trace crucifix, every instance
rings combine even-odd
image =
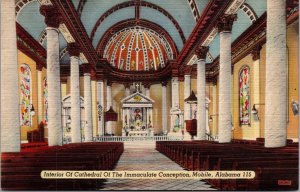
[[[140,92],[140,84],[138,83],[136,83],[135,87],[136,85],[136,92]]]

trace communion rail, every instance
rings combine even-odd
[[[183,137],[181,136],[148,136],[144,137],[140,136],[134,136],[130,137],[124,136],[103,136],[101,137],[95,137],[94,136],[93,141],[100,142],[118,142],[135,141],[179,141],[183,140]]]

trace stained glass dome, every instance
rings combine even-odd
[[[139,27],[132,27],[123,29],[118,32],[111,37],[106,46],[104,52],[104,56],[109,62],[112,66],[121,70],[130,71],[153,71],[161,69],[166,66],[167,60],[172,59],[173,53],[170,45],[163,35],[159,34],[153,30],[137,26]]]

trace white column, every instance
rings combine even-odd
[[[167,107],[167,95],[166,82],[165,82],[163,83],[162,84],[162,130],[165,134],[168,130],[167,129],[167,120],[168,116]]]
[[[281,147],[286,145],[287,131],[287,68],[286,64],[287,60],[286,53],[286,0],[268,0],[267,3],[267,26],[266,59],[266,78],[265,111],[265,147]]]
[[[111,106],[112,108],[112,88],[111,84],[107,84],[107,110],[106,110],[107,112],[110,108]],[[112,121],[107,121],[106,124],[106,133],[111,134],[112,134]]]
[[[184,99],[188,98],[190,96],[191,92],[191,76],[189,75],[184,75]],[[184,120],[189,120],[191,119],[190,108],[190,104],[189,104],[185,102],[184,103]]]
[[[72,143],[76,143],[81,142],[81,117],[80,98],[79,79],[79,58],[76,56],[72,56],[70,57],[71,73],[70,81],[71,87],[70,91],[71,93],[71,127]]]
[[[91,142],[92,140],[93,134],[92,117],[92,103],[91,86],[91,78],[90,73],[84,73],[84,98],[85,116],[85,120],[86,122],[84,131],[85,137],[85,142]]]
[[[150,97],[150,88],[147,88],[146,86],[145,90],[145,94],[149,99]]]
[[[61,98],[60,75],[59,52],[59,32],[57,28],[47,27],[47,71],[48,93],[48,140],[49,146],[62,145],[62,125],[61,118],[62,120],[61,113]]]
[[[20,128],[19,93],[18,71],[17,54],[17,47],[15,15],[15,1],[1,1],[1,67],[1,102],[2,100],[1,109],[1,152],[20,152]]]
[[[130,88],[129,84],[126,84],[125,87],[125,97],[128,97],[130,94]]]
[[[212,98],[213,102],[211,103],[213,103],[212,124],[212,135],[215,137],[218,133],[218,129],[217,124],[218,126],[217,120],[218,122],[217,113],[217,86],[215,85],[213,85],[213,92],[212,90],[213,100]]]
[[[172,108],[178,107],[179,109],[179,84],[178,77],[173,77],[172,80]]]
[[[197,62],[197,139],[200,140],[206,140],[206,99],[205,88],[206,84],[205,71],[205,60],[203,59],[199,59]]]
[[[200,140],[206,140],[207,124],[206,94],[206,80],[205,73],[206,57],[209,47],[203,46],[201,46],[196,49],[196,54],[198,59],[197,62],[197,139]]]
[[[223,18],[221,25],[219,29],[220,33],[220,59],[219,82],[219,131],[218,133],[219,143],[227,143],[231,142],[232,133],[231,116],[231,28],[234,20],[237,17],[233,15],[228,15]]]
[[[59,32],[58,28],[60,23],[60,17],[57,10],[51,5],[41,5],[40,10],[41,14],[45,16],[45,22],[48,27],[46,28],[47,32],[47,71],[48,93],[48,142],[49,146],[62,145],[62,141],[63,133],[62,127],[61,96],[60,68],[59,57]]]
[[[104,104],[104,96],[103,81],[98,81],[97,84],[97,101],[98,105],[97,107],[101,106],[102,111],[99,112],[101,113],[96,115],[101,115],[101,117],[98,116],[98,134],[99,136],[103,136],[104,134],[104,111],[105,113]]]

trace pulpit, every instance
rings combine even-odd
[[[185,120],[186,126],[186,131],[191,135],[191,139],[194,139],[194,136],[198,135],[197,134],[197,120],[195,119],[191,119],[193,120]]]

